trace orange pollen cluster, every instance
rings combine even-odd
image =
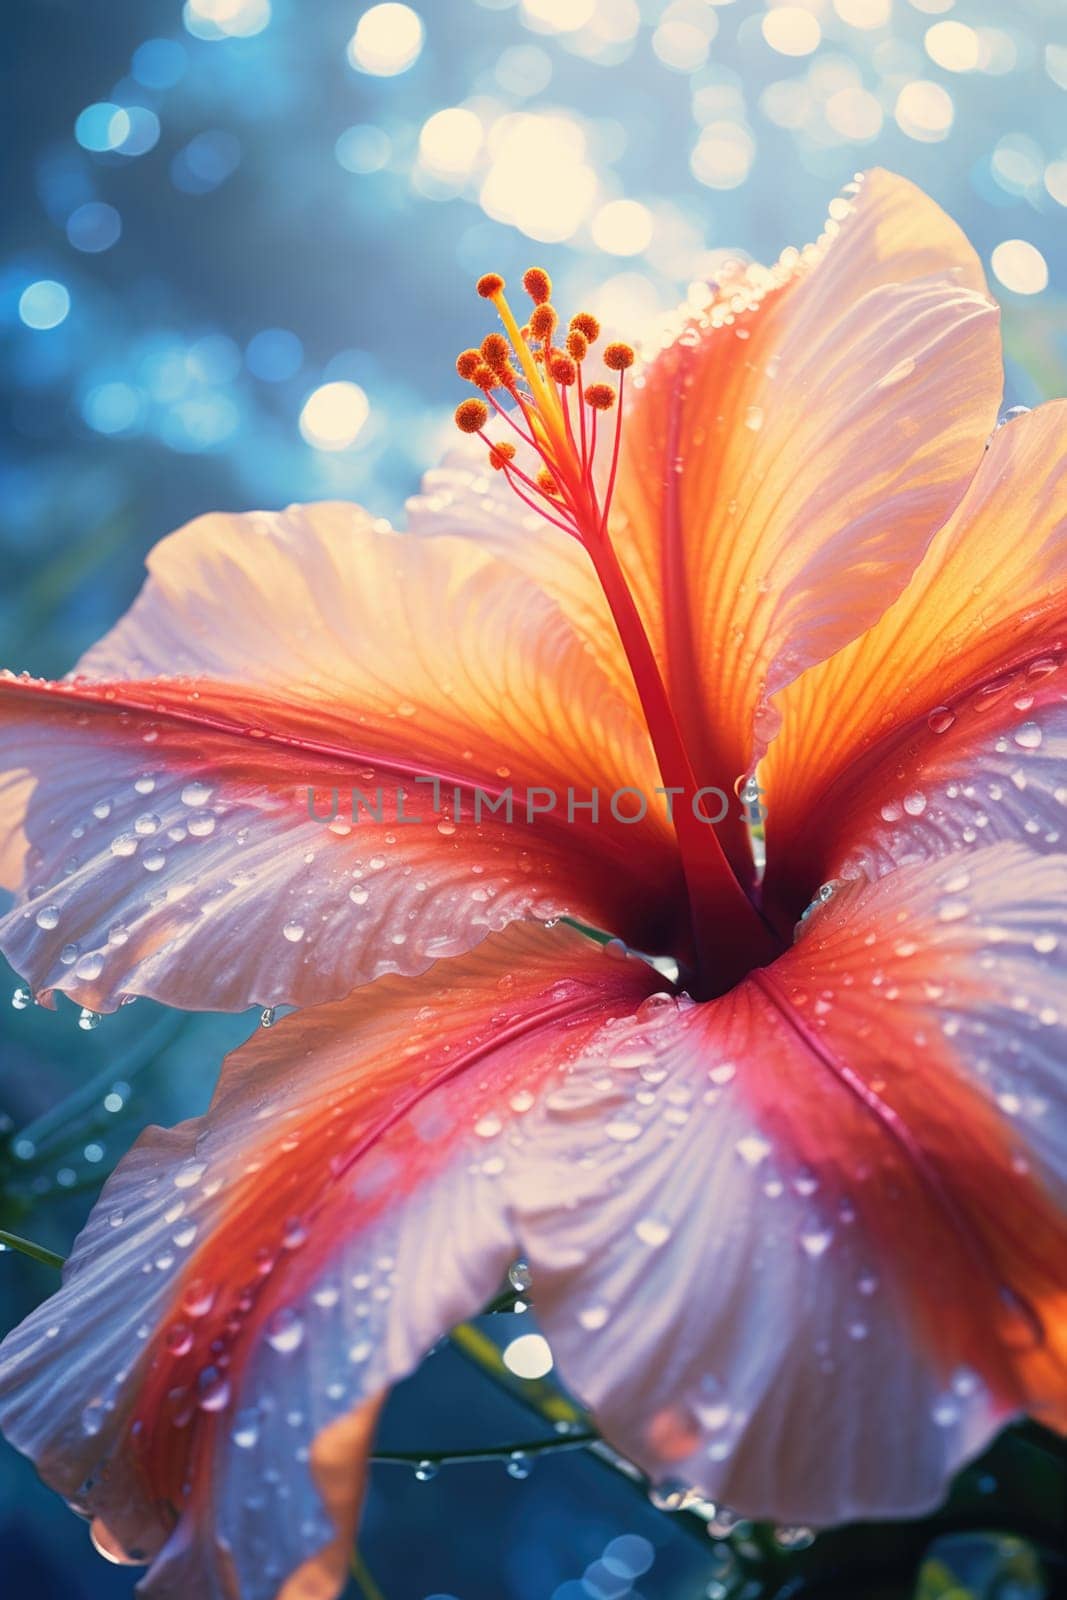
[[[478,434],[488,447],[490,467],[504,474],[521,501],[587,545],[605,538],[620,449],[624,374],[635,362],[634,350],[626,343],[609,343],[603,351],[603,368],[617,380],[584,382],[584,367],[600,337],[600,324],[589,311],[572,316],[559,345],[554,342],[561,319],[551,302],[552,282],[546,270],[532,266],[523,276],[523,287],[533,303],[527,323],[521,327],[505,297],[504,278],[490,272],[478,280],[477,293],[494,304],[504,329],[487,335],[478,349],[467,349],[456,359],[457,374],[483,393],[484,399],[467,399],[456,409],[455,422],[462,432]],[[601,471],[598,454],[598,418],[614,409],[616,413],[609,461]],[[512,429],[517,442],[490,440],[485,433],[491,409]],[[525,460],[516,445],[523,444],[532,455]]]

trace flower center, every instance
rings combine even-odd
[[[590,557],[626,654],[666,791],[683,797],[672,814],[688,898],[690,938],[683,957],[692,968],[690,986],[698,996],[725,992],[747,972],[772,960],[781,948],[732,871],[711,823],[694,807],[701,792],[646,627],[610,538],[609,516],[619,459],[625,374],[636,359],[628,343],[607,343],[601,360],[614,381],[584,382],[583,366],[601,334],[597,319],[583,311],[572,318],[561,343],[548,273],[536,266],[525,273],[522,284],[534,304],[527,324],[521,328],[504,293],[504,279],[491,273],[478,280],[478,293],[496,307],[505,331],[488,334],[480,348],[464,351],[457,359],[457,372],[483,396],[462,401],[454,414],[458,428],[485,441],[491,467],[502,472],[518,498],[557,528],[578,540]],[[540,465],[525,471],[511,437],[495,440],[486,434],[491,409]],[[605,442],[599,419],[615,410],[609,456],[598,462],[598,448]]]

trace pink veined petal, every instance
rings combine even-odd
[[[572,930],[513,927],[417,979],[385,978],[332,1005],[301,1012],[254,1038],[227,1060],[213,1104],[203,1119],[143,1134],[106,1186],[65,1270],[62,1288],[7,1338],[0,1350],[0,1421],[9,1440],[33,1457],[46,1480],[94,1520],[97,1538],[120,1558],[153,1563],[140,1592],[157,1600],[324,1600],[340,1591],[374,1411],[381,1397],[449,1327],[484,1306],[518,1252],[508,1216],[505,1182],[523,1118],[550,1076],[598,1034],[613,1015],[630,1013],[660,981],[645,963],[613,958]]]
[[[1067,611],[1067,402],[1053,402],[997,431],[982,466],[957,512],[934,541],[910,585],[874,628],[820,667],[813,668],[779,697],[783,728],[759,770],[767,812],[766,903],[781,918],[795,918],[822,879],[854,870],[883,871],[900,861],[1017,836],[1039,850],[1062,845],[1067,793],[1067,694],[1064,669]]]
[[[701,1007],[652,992],[648,969],[591,955],[567,932],[510,930],[430,979],[387,981],[293,1020],[235,1056],[205,1122],[141,1141],[95,1211],[60,1294],[8,1339],[0,1379],[4,1428],[65,1494],[107,1461],[88,1498],[113,1540],[159,1554],[148,1594],[216,1581],[220,1562],[236,1562],[243,1600],[270,1600],[286,1574],[337,1539],[299,1476],[288,1487],[306,1513],[275,1544],[269,1498],[249,1504],[259,1450],[275,1456],[292,1437],[271,1398],[308,1416],[308,1437],[381,1394],[449,1324],[484,1300],[513,1253],[532,1262],[536,1301],[564,1380],[593,1407],[605,1434],[654,1476],[677,1479],[755,1516],[815,1521],[910,1513],[935,1504],[949,1474],[1008,1417],[1026,1409],[1055,1426],[1067,1422],[1064,1287],[1063,1019],[1052,1001],[1063,985],[1067,860],[1001,844],[974,858],[971,907],[959,911],[954,862],[904,868],[878,885],[848,885],[814,915],[797,947],[723,999]],[[184,1417],[188,1395],[204,1383],[204,1344],[219,1338],[230,1361],[224,1405],[207,1376],[207,1407]],[[184,1504],[186,1426],[198,1469]],[[134,1268],[130,1296],[114,1296],[117,1266]],[[147,1327],[143,1357],[129,1357],[135,1327]],[[233,1434],[253,1407],[250,1445]]]
[[[565,1099],[546,1094],[524,1124],[529,1154],[511,1188],[519,1238],[532,1270],[537,1311],[565,1382],[592,1408],[605,1434],[655,1478],[692,1486],[748,1515],[814,1523],[925,1512],[938,1503],[950,1476],[1009,1417],[1026,1409],[1052,1426],[1067,1427],[1067,1145],[1062,1065],[1067,1053],[1067,1016],[1061,1010],[1067,947],[1067,856],[1036,859],[1019,846],[999,845],[974,857],[968,889],[958,886],[953,862],[902,869],[877,886],[851,885],[815,913],[799,945],[725,997],[704,1006],[662,1005],[658,1021],[615,1025],[610,1043],[569,1073]]]
[[[652,794],[659,780],[644,724],[599,668],[561,610],[516,571],[466,541],[398,536],[351,507],[327,505],[280,513],[203,519],[163,542],[150,557],[150,580],[126,619],[82,661],[77,678],[59,685],[0,680],[0,763],[10,775],[1,795],[8,865],[28,838],[19,903],[0,925],[0,945],[36,990],[62,990],[97,1010],[110,1009],[128,992],[204,1009],[319,1000],[386,972],[418,973],[439,955],[457,953],[516,917],[572,914],[624,936],[670,939],[678,873],[671,827]],[[643,821],[616,821],[609,798],[625,785],[652,797]],[[598,790],[601,817],[594,824],[586,802]],[[23,818],[27,776],[35,786]]]

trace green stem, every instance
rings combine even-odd
[[[582,1429],[581,1446],[602,1466],[608,1467],[630,1484],[643,1498],[647,1498],[648,1485],[644,1474],[596,1433],[587,1415],[548,1381],[521,1379],[508,1369],[498,1346],[485,1334],[468,1322],[457,1326],[451,1334],[451,1342],[458,1353],[522,1405],[552,1426],[566,1422],[571,1430]],[[708,1535],[706,1521],[693,1510],[680,1510],[672,1514],[672,1519],[706,1546]],[[577,1439],[577,1431],[561,1437],[560,1443]]]
[[[352,1553],[350,1563],[352,1575],[365,1600],[385,1600],[384,1594],[376,1582],[357,1546]]]
[[[564,1436],[490,1447],[465,1449],[442,1452],[383,1452],[373,1454],[370,1459],[375,1464],[418,1466],[424,1463],[440,1466],[473,1462],[506,1462],[513,1456],[533,1456],[582,1448],[598,1441],[598,1435],[590,1430]]]
[[[17,1251],[42,1264],[58,1270],[64,1266],[64,1257],[44,1247],[13,1233],[0,1229],[0,1247]]]
[[[114,1082],[131,1080],[146,1067],[159,1060],[165,1050],[173,1044],[186,1024],[186,1018],[167,1014],[128,1050],[82,1086],[18,1132],[16,1139],[29,1139],[38,1155],[54,1134],[69,1135],[71,1120],[83,1111],[95,1105],[102,1089]]]

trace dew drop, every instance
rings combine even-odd
[[[801,1247],[807,1255],[813,1259],[818,1259],[828,1250],[834,1236],[831,1229],[812,1229],[806,1230],[801,1234],[799,1240]]]
[[[165,1346],[168,1352],[176,1356],[186,1355],[193,1345],[193,1335],[188,1325],[179,1322],[174,1324],[167,1330],[164,1340]]]
[[[208,1366],[201,1370],[197,1379],[197,1402],[201,1410],[214,1413],[223,1410],[229,1404],[231,1392],[228,1380],[215,1366]]]
[[[35,920],[38,927],[45,930],[52,930],[59,924],[59,908],[55,905],[49,905],[41,908],[37,913]]]
[[[1029,750],[1035,750],[1041,747],[1043,736],[1042,731],[1038,724],[1031,720],[1020,725],[1014,732],[1014,742],[1021,748]]]
[[[438,1474],[439,1469],[436,1463],[428,1459],[422,1459],[414,1469],[414,1477],[421,1482],[432,1481]]]
[[[242,1449],[252,1449],[259,1440],[259,1422],[258,1413],[253,1410],[246,1410],[237,1415],[234,1426],[231,1433],[231,1437],[235,1445]]]
[[[636,1121],[622,1118],[615,1118],[607,1123],[604,1130],[606,1137],[616,1143],[629,1143],[639,1138],[642,1132],[642,1124]]]
[[[268,1323],[265,1336],[269,1345],[278,1352],[287,1354],[296,1351],[303,1341],[304,1325],[300,1315],[291,1308],[283,1307],[277,1311]]]
[[[948,706],[938,706],[928,714],[928,725],[934,734],[942,734],[950,730],[956,720],[955,714]]]
[[[527,1292],[531,1288],[533,1279],[531,1270],[526,1260],[517,1260],[508,1268],[508,1278],[512,1288],[520,1292]]]
[[[737,1141],[735,1148],[743,1160],[751,1167],[757,1166],[770,1154],[771,1146],[767,1140],[756,1134],[750,1134]]]
[[[299,942],[304,938],[305,932],[305,928],[303,924],[293,921],[289,921],[283,927],[282,932],[286,940],[294,943]]]
[[[82,1411],[81,1420],[83,1432],[89,1436],[96,1436],[102,1429],[105,1416],[105,1409],[104,1404],[101,1400],[97,1399],[88,1403]]]

